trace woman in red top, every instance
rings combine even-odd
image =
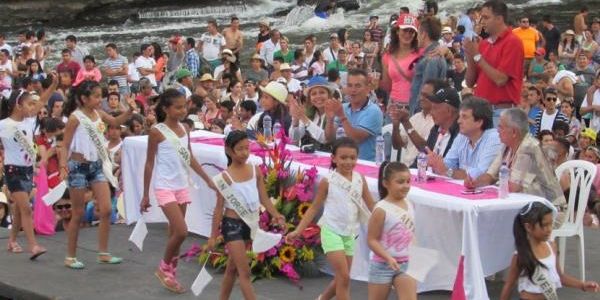
[[[60,119],[47,117],[41,120],[40,129],[41,134],[37,137],[35,142],[37,143],[41,159],[41,164],[45,164],[48,178],[48,187],[51,189],[57,186],[61,181],[59,177],[58,149],[63,141],[56,138],[62,133],[65,125]]]

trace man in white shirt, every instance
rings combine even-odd
[[[338,33],[332,33],[330,36],[330,42],[329,47],[324,50],[323,51],[326,63],[330,63],[336,60],[337,60],[338,52],[340,48],[339,38],[337,34]]]
[[[590,122],[590,127],[598,133],[600,130],[600,71],[596,76],[594,83],[588,90],[586,95],[581,105],[580,112],[582,116],[588,113],[593,113],[593,116]]]
[[[0,67],[6,68],[5,69],[7,73],[7,76],[12,77],[13,71],[13,66],[12,61],[8,58],[10,57],[9,50],[5,49],[1,49],[0,52]]]
[[[156,63],[153,57],[154,50],[152,45],[148,44],[142,44],[141,49],[142,55],[138,57],[135,61],[135,66],[138,71],[142,77],[148,78],[152,86],[156,90],[157,88],[157,84],[155,75],[156,71]]]
[[[265,61],[268,68],[272,68],[273,62],[273,56],[275,52],[281,49],[280,46],[279,41],[281,37],[281,33],[277,30],[273,29],[270,33],[271,38],[263,43],[259,54],[261,58]]]
[[[0,33],[0,50],[2,50],[4,49],[8,51],[10,57],[11,55],[12,57],[12,48],[10,45],[5,42],[5,35],[2,33]]]
[[[223,35],[218,32],[218,26],[216,20],[210,19],[208,22],[207,28],[207,32],[201,35],[198,47],[198,51],[202,53],[202,57],[210,63],[213,69],[217,67],[221,62],[219,55],[226,44],[226,40]]]
[[[301,87],[300,81],[294,78],[293,77],[291,66],[287,63],[283,63],[280,68],[280,70],[284,79],[285,79],[288,90],[289,93],[294,94],[302,90],[302,85]]]

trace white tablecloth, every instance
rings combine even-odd
[[[436,193],[413,187],[409,194],[409,200],[414,203],[415,209],[416,236],[420,246],[437,250],[441,252],[440,262],[428,276],[425,283],[419,285],[419,291],[440,290],[452,290],[460,255],[465,255],[465,289],[468,299],[488,299],[484,277],[508,267],[514,248],[512,232],[512,224],[517,211],[527,203],[542,199],[531,195],[511,194],[508,199],[480,200],[470,200]],[[146,156],[147,138],[143,136],[126,138],[122,150],[122,169],[124,188],[125,216],[128,224],[132,224],[140,218],[139,205],[143,188],[143,175]],[[209,236],[216,196],[195,173],[194,181],[198,183],[198,189],[190,188],[192,202],[187,211],[186,220],[189,231],[204,236]],[[366,281],[368,277],[369,250],[365,239],[366,232],[363,227],[357,241],[351,275],[353,279]],[[223,147],[192,143],[193,154],[200,163],[212,163],[222,167],[227,166]],[[150,197],[152,208],[143,216],[146,222],[162,222],[166,221],[151,192]],[[374,197],[377,198],[377,179],[367,178],[369,188]],[[191,136],[220,137],[213,133],[198,131]],[[210,177],[218,173],[218,169],[208,166],[204,168]],[[327,174],[329,166],[317,166],[320,175]],[[292,168],[309,168],[310,166],[294,162]],[[250,161],[256,163],[261,162],[258,157],[251,156]],[[367,165],[373,163],[360,161]]]

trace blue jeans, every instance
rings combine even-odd
[[[98,160],[93,162],[81,162],[73,160],[69,160],[68,163],[69,174],[68,177],[68,187],[73,188],[81,189],[90,187],[93,183],[102,181],[107,182],[107,178],[105,176],[103,172],[102,165],[102,161]]]

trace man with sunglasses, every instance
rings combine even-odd
[[[538,133],[544,130],[548,130],[552,131],[554,124],[561,121],[569,124],[568,118],[561,112],[557,109],[557,105],[558,95],[557,90],[553,88],[548,88],[543,91],[543,100],[542,104],[545,110],[538,112],[535,118],[535,128],[534,137]]]

